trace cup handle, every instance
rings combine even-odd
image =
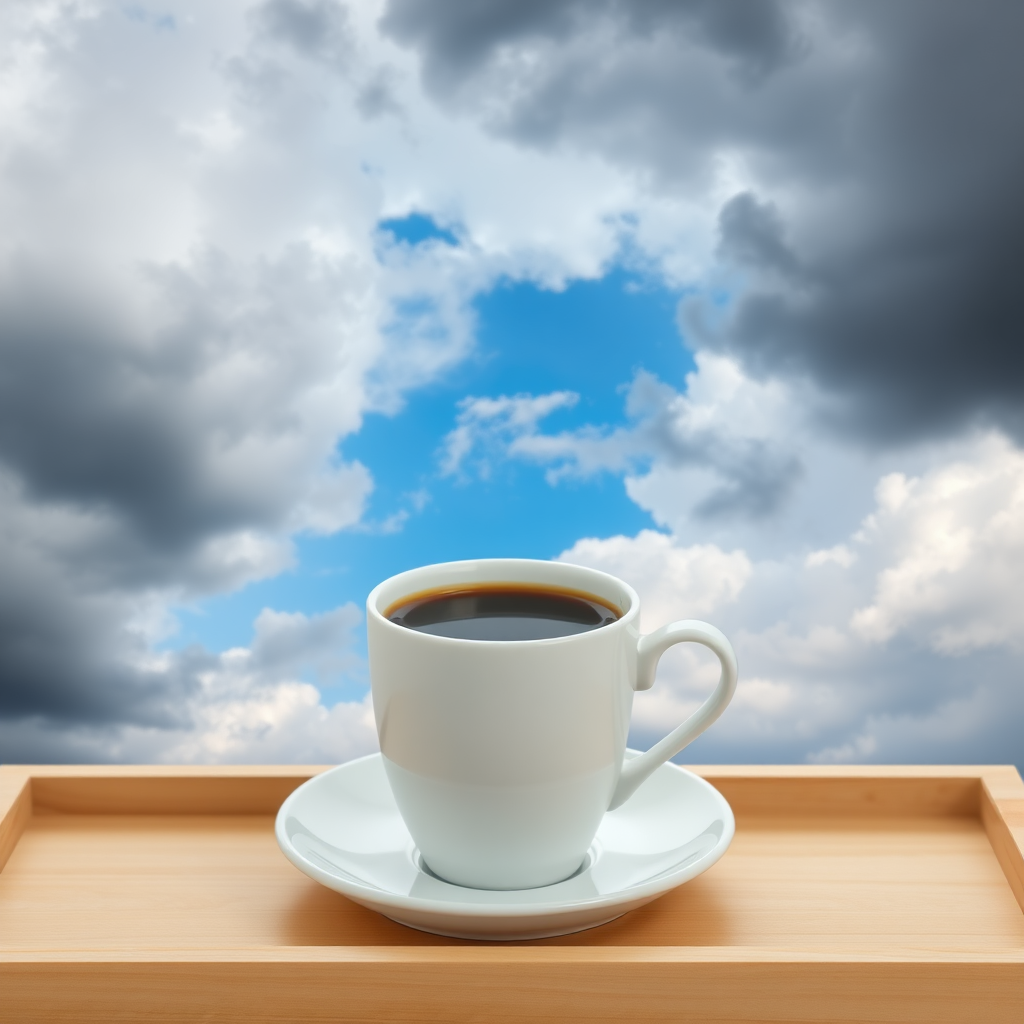
[[[663,653],[674,644],[688,641],[702,644],[713,651],[721,662],[721,676],[713,693],[691,717],[643,754],[625,762],[608,809],[612,810],[623,804],[655,769],[682,750],[717,719],[731,700],[737,684],[737,661],[731,645],[725,635],[714,626],[698,620],[684,620],[669,624],[648,635],[640,637],[638,644],[638,669],[635,690],[647,690],[653,685],[657,665]]]

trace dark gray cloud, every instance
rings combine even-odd
[[[227,589],[283,568],[289,559],[285,533],[306,527],[322,532],[357,518],[366,480],[362,470],[342,467],[318,498],[315,480],[334,439],[330,433],[317,454],[302,403],[344,349],[345,281],[300,248],[254,274],[213,253],[198,257],[191,265],[142,268],[130,287],[152,304],[149,326],[140,326],[112,296],[68,287],[51,268],[20,265],[0,281],[0,676],[0,717],[179,727],[199,670],[186,659],[154,665],[149,648],[154,631],[139,620],[170,601]],[[338,402],[359,396],[357,378],[336,380]]]
[[[723,206],[719,216],[720,234],[719,254],[727,260],[763,272],[776,272],[792,278],[799,270],[799,262],[785,240],[783,222],[775,205],[760,203],[754,195],[744,192],[734,197]]]
[[[0,548],[4,577],[0,592],[0,719],[16,720],[37,716],[55,723],[136,723],[162,727],[182,725],[184,700],[194,686],[194,680],[136,667],[146,649],[125,627],[132,611],[131,602],[77,589],[82,581],[73,573],[56,574],[31,553],[19,552],[6,542]]]
[[[269,38],[291,47],[303,56],[333,65],[343,71],[351,59],[353,46],[347,8],[336,0],[266,0],[254,11],[254,18],[261,31]]]
[[[656,458],[660,465],[668,468],[699,467],[710,471],[718,481],[706,496],[695,504],[693,514],[698,519],[721,523],[741,519],[762,520],[780,509],[803,475],[804,468],[798,456],[783,450],[769,439],[725,433],[718,424],[715,428],[694,424],[680,407],[678,393],[649,374],[642,372],[637,374],[629,390],[627,405],[629,414],[636,422],[629,441],[647,458]]]
[[[833,116],[847,89],[841,75],[826,77],[823,59],[804,42],[804,30],[789,5],[767,2],[593,3],[571,0],[535,5],[494,2],[477,6],[471,19],[456,4],[419,5],[392,0],[381,24],[397,41],[416,48],[421,57],[425,87],[441,102],[477,116],[494,132],[533,146],[596,150],[617,162],[630,164],[669,190],[705,184],[721,149],[750,145],[767,153],[781,145],[800,147],[809,132],[830,138],[830,152],[803,152],[805,162],[839,159],[839,133]]]
[[[759,521],[777,511],[789,497],[803,473],[802,464],[796,456],[781,456],[767,444],[751,441],[741,447],[733,445],[732,450],[719,452],[712,448],[702,462],[726,478],[727,482],[718,487],[694,506],[694,514],[697,518],[719,523],[741,517]]]
[[[719,346],[740,355],[758,374],[789,373],[809,376],[838,398],[825,415],[845,429],[874,440],[902,440],[956,431],[972,424],[1000,426],[1024,440],[1024,295],[1019,284],[1024,266],[1024,211],[1008,187],[997,202],[983,192],[964,192],[964,209],[939,218],[924,210],[915,224],[879,226],[879,235],[844,251],[820,254],[816,262],[799,262],[767,224],[740,223],[735,199],[722,210],[722,250],[753,265],[759,277],[741,293],[734,309],[716,329],[707,329],[698,304],[686,303],[681,320],[684,332],[695,342]]]
[[[0,749],[5,762],[47,762],[229,760],[241,763],[307,756],[324,763],[373,750],[372,712],[364,704],[341,701],[329,713],[298,679],[313,676],[321,686],[352,685],[365,671],[354,648],[353,633],[363,619],[359,610],[350,603],[316,616],[263,611],[256,619],[252,648],[217,654],[197,646],[169,653],[150,669],[130,666],[152,657],[146,644],[125,635],[125,608],[116,609],[120,615],[86,617],[81,607],[49,608],[56,628],[42,630],[37,608],[17,620],[0,607],[0,666],[24,669],[26,686],[16,691],[0,686]],[[22,629],[9,635],[25,651],[46,641],[52,645],[49,659],[22,658],[5,647],[11,625]],[[69,623],[94,629],[94,638],[67,635]],[[11,695],[30,698],[18,702]]]
[[[365,269],[356,256],[318,254],[289,222],[287,203],[320,200],[306,168],[313,162],[297,157],[268,184],[259,163],[276,126],[270,117],[254,128],[225,65],[211,71],[211,41],[161,30],[114,7],[76,21],[76,11],[63,9],[59,26],[35,24],[30,6],[1,44],[6,62],[12,53],[35,53],[29,65],[20,65],[22,91],[3,111],[5,156],[0,168],[0,757],[51,756],[62,734],[69,746],[103,756],[103,742],[74,747],[71,733],[82,728],[106,739],[122,728],[155,729],[155,734],[190,728],[211,654],[165,655],[154,648],[171,627],[168,609],[279,572],[290,563],[289,535],[297,531],[331,532],[358,518],[369,475],[361,467],[346,466],[335,456],[338,437],[357,427],[364,403],[362,372],[372,359],[374,333],[365,309]],[[312,56],[338,58],[345,38],[345,12],[339,6],[309,7],[310,25],[280,3],[267,27],[276,27],[291,48],[312,47]],[[304,143],[301,133],[290,135],[289,154]],[[287,183],[287,173],[300,168],[301,186]],[[236,160],[248,140],[254,157]]]
[[[134,330],[113,302],[106,304],[97,292],[88,299],[62,285],[53,273],[20,268],[0,290],[0,463],[16,472],[31,499],[72,503],[114,514],[127,535],[118,544],[134,539],[175,559],[209,537],[232,529],[281,526],[292,496],[259,477],[247,449],[253,443],[294,449],[294,458],[302,459],[302,423],[292,387],[331,363],[345,339],[322,320],[345,315],[346,283],[300,248],[255,275],[212,252],[190,267],[168,266],[143,271],[137,284],[173,313],[161,326],[141,332]],[[253,346],[261,351],[256,366],[248,365]]]
[[[213,529],[227,527],[254,512],[239,495],[218,493],[213,481],[205,480],[188,424],[179,411],[190,381],[201,369],[178,349],[170,366],[167,351],[126,338],[120,324],[104,320],[102,311],[85,309],[56,290],[21,289],[11,303],[0,308],[0,459],[18,473],[35,499],[65,501],[117,510],[128,531],[137,531],[161,547],[187,546]]]
[[[594,4],[572,0],[509,2],[505,0],[485,0],[469,7],[454,0],[425,4],[410,0],[391,0],[381,23],[382,29],[400,42],[417,47],[424,55],[427,83],[440,92],[457,89],[461,80],[520,43],[563,41],[586,30],[588,21],[606,19],[621,25],[627,33],[645,36],[687,33],[733,60],[746,76],[756,77],[786,62],[799,50],[799,38],[787,17],[783,6],[770,0],[633,0],[600,0]]]
[[[1009,0],[880,3],[608,3],[480,4],[468,18],[461,5],[392,0],[382,22],[383,30],[420,53],[425,83],[439,101],[478,117],[494,132],[535,147],[583,149],[638,169],[660,190],[688,194],[708,186],[722,158],[740,162],[758,186],[728,200],[721,210],[721,256],[742,271],[731,313],[710,327],[712,316],[692,307],[684,310],[684,331],[690,343],[718,346],[739,355],[757,374],[808,377],[833,397],[827,413],[834,423],[860,437],[884,443],[955,431],[973,423],[995,424],[1024,439],[1024,190],[1024,60],[1024,7]]]

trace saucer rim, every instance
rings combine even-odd
[[[698,876],[715,864],[727,852],[735,833],[735,818],[730,806],[722,794],[705,779],[677,764],[665,762],[652,773],[679,772],[707,791],[718,805],[724,828],[714,847],[684,867],[674,870],[670,868],[650,880],[606,894],[557,902],[488,903],[441,900],[400,894],[347,879],[324,870],[308,860],[294,847],[287,835],[284,824],[291,807],[306,788],[322,784],[322,780],[362,762],[382,758],[379,751],[344,762],[314,776],[295,789],[282,803],[275,821],[275,836],[282,852],[296,868],[319,883],[387,916],[385,907],[401,911],[413,910],[460,918],[520,918],[569,914],[584,909],[593,910],[616,907],[625,903],[640,905]],[[530,889],[500,891],[527,894],[552,888],[547,886]],[[488,892],[444,882],[455,891]],[[640,751],[627,748],[626,757],[640,756]]]

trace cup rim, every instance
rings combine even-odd
[[[520,648],[526,645],[548,645],[582,641],[598,635],[607,635],[604,631],[631,627],[639,615],[640,598],[636,591],[625,581],[611,574],[586,566],[551,560],[515,558],[483,558],[447,561],[414,567],[393,575],[377,584],[366,598],[367,621],[373,620],[385,629],[398,631],[407,636],[412,632],[421,641],[460,645],[512,646]],[[388,590],[396,589],[397,582],[405,578],[427,577],[434,571],[457,574],[459,569],[474,570],[505,567],[522,572],[533,566],[543,566],[545,573],[558,572],[560,567],[564,567],[566,572],[580,574],[590,578],[597,584],[603,584],[600,590],[616,590],[628,602],[617,620],[595,630],[565,636],[522,640],[492,640],[449,637],[412,630],[386,619],[381,608],[381,594]],[[430,585],[417,587],[413,583],[406,592],[413,595],[418,590],[430,589]],[[477,577],[472,582],[509,582],[498,578],[490,579]],[[386,605],[391,605],[401,597],[397,596],[386,601]],[[599,597],[603,596],[596,587],[590,592]],[[550,585],[548,580],[537,579],[537,583]],[[572,587],[583,591],[588,588]]]

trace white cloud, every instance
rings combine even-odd
[[[207,681],[184,709],[188,716],[184,727],[122,726],[58,722],[36,718],[0,721],[0,746],[11,761],[156,763],[335,764],[378,750],[372,706],[369,698],[326,705],[315,685],[294,681],[265,685],[225,668],[221,678]]]
[[[505,457],[519,458],[548,466],[547,479],[552,485],[566,477],[585,477],[601,472],[631,473],[626,484],[630,496],[644,506],[667,484],[672,495],[660,505],[673,508],[673,518],[688,513],[706,517],[752,516],[759,519],[777,509],[801,474],[801,459],[791,450],[796,421],[789,389],[778,382],[754,382],[730,359],[699,351],[695,356],[697,370],[687,375],[685,392],[679,392],[641,369],[626,392],[627,426],[614,428],[593,425],[554,433],[539,431],[540,420],[554,409],[575,403],[567,394],[467,399],[463,404],[456,429],[449,436],[443,466],[450,473],[475,446],[485,444]],[[672,519],[655,512],[661,523]]]
[[[643,530],[635,537],[617,536],[605,539],[589,538],[578,541],[573,547],[558,556],[560,560],[596,568],[629,581],[634,579],[643,581],[642,622],[648,632],[676,619],[711,615],[719,608],[735,601],[749,580],[752,572],[750,560],[743,551],[724,552],[714,545],[679,546],[667,535],[651,530]]]
[[[805,565],[809,568],[833,563],[844,568],[851,566],[856,559],[856,555],[844,544],[839,544],[827,549],[822,549],[809,553],[805,560]]]
[[[878,511],[867,519],[857,538],[861,544],[886,551],[889,563],[879,574],[871,603],[856,610],[850,622],[856,633],[872,642],[886,641],[898,633],[911,631],[943,654],[961,654],[987,647],[1005,644],[1024,651],[1024,603],[1021,599],[1024,576],[1024,454],[995,435],[979,443],[971,459],[936,468],[916,479],[897,474],[884,478],[878,486]]]
[[[315,534],[327,535],[335,533],[360,521],[365,500],[372,488],[370,472],[359,462],[343,464],[325,469],[313,478],[306,493],[293,508],[289,525],[295,530],[307,530]]]
[[[489,474],[489,457],[497,453],[500,457],[526,450],[532,440],[536,438],[539,422],[558,409],[572,408],[580,398],[575,392],[559,391],[540,396],[524,395],[476,398],[468,397],[460,402],[456,427],[446,436],[441,457],[441,471],[443,475],[458,474],[473,451],[478,453],[476,468],[481,477]]]
[[[231,649],[208,659],[196,672],[198,687],[188,697],[189,729],[179,734],[169,730],[152,737],[162,761],[259,763],[276,762],[336,763],[377,749],[377,739],[370,697],[326,706],[317,686],[301,677],[311,673],[322,688],[362,666],[353,635],[363,616],[351,603],[318,616],[263,610],[256,620],[252,647]],[[127,729],[122,742],[128,749],[138,742],[137,729]]]
[[[130,760],[156,760],[168,763],[288,763],[335,764],[377,750],[373,711],[368,697],[359,702],[344,702],[326,708],[316,687],[308,683],[286,682],[264,686],[241,674],[235,675],[229,665],[221,678],[205,680],[188,733],[176,735],[171,731],[148,736],[139,730],[126,730],[122,737],[103,743],[104,754],[119,750]]]
[[[903,759],[900,735],[914,736],[913,747],[926,760],[947,760],[946,741],[968,757],[982,757],[987,739],[1000,746],[1007,761],[1022,756],[996,708],[1021,705],[1021,581],[1024,577],[1024,455],[1000,434],[969,434],[946,441],[871,452],[822,427],[809,396],[790,383],[752,380],[728,358],[700,353],[683,394],[641,373],[627,396],[628,426],[544,433],[539,418],[510,419],[488,435],[492,456],[527,458],[549,467],[549,479],[648,464],[626,477],[627,492],[669,530],[582,540],[558,557],[603,569],[630,581],[643,596],[647,631],[676,618],[699,616],[721,625],[736,641],[744,681],[734,708],[702,748],[726,759]],[[662,670],[663,686],[638,697],[633,740],[645,744],[681,718],[714,683],[715,667],[700,651],[671,651]],[[949,735],[942,730],[954,706],[973,724]],[[984,669],[961,656],[990,652]],[[465,431],[468,453],[481,434]]]
[[[582,540],[560,557],[608,571],[630,582],[642,596],[645,633],[671,619],[700,616],[716,624],[731,637],[740,660],[740,682],[734,705],[686,757],[735,760],[887,761],[1020,760],[1019,719],[1024,710],[1021,583],[1024,570],[1024,454],[996,434],[962,443],[955,455],[917,475],[887,474],[878,481],[875,507],[840,545],[809,552],[797,546],[767,559],[646,530],[633,537]],[[668,652],[653,690],[637,696],[632,742],[645,746],[693,711],[717,678],[716,662],[689,645]]]
[[[377,749],[376,731],[369,693],[361,700],[326,705],[318,687],[296,677],[310,671],[322,689],[349,673],[365,671],[352,632],[363,616],[350,604],[319,616],[263,611],[255,623],[255,637],[251,648],[226,651],[199,675],[201,688],[192,701],[195,718],[188,732],[179,737],[162,737],[162,761],[199,761],[337,763]]]

